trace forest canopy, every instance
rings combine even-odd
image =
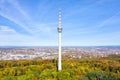
[[[39,59],[35,60],[12,60],[0,61],[0,80],[120,80],[120,57],[119,57],[120,55],[111,55],[105,58],[98,58],[80,59],[70,59],[64,58],[62,61],[62,71],[57,71],[57,61],[56,59],[48,60],[43,60]]]

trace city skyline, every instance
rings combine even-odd
[[[60,7],[62,10],[62,23],[64,31],[63,30],[62,39],[62,45],[65,46],[91,46],[112,45],[120,45],[120,35],[119,37],[120,31],[120,1],[116,0],[65,0],[38,0],[0,0],[0,46],[57,46],[58,40],[57,28],[58,26],[58,11]]]

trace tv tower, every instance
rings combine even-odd
[[[61,56],[62,58],[61,53],[61,39],[62,27],[62,23],[61,19],[62,21],[61,9],[59,9],[59,22],[57,30],[58,28],[58,43],[59,47],[57,48],[59,48],[58,55],[58,71],[61,71],[62,70],[62,66],[61,59],[62,59]]]

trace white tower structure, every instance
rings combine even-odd
[[[59,44],[58,50],[59,48],[58,55],[58,71],[61,71],[62,69],[62,65],[61,58],[62,60],[61,51],[61,39],[62,27],[62,20],[61,22],[62,19],[61,10],[59,10],[59,22],[57,30],[58,28],[58,46]]]

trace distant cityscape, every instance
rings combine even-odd
[[[56,47],[17,47],[13,46],[15,47],[0,47],[0,60],[13,60],[28,59],[57,59],[58,57],[58,48]],[[120,46],[106,46],[90,47],[77,47],[73,46],[75,47],[63,47],[62,50],[62,57],[65,58],[79,58],[77,59],[82,58],[86,58],[101,57],[106,57],[111,54],[120,54]]]

